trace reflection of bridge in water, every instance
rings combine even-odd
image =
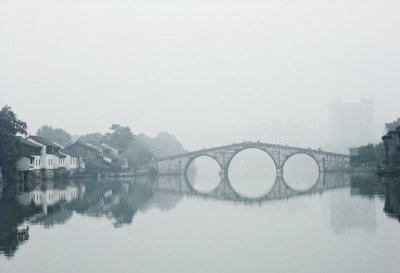
[[[303,190],[298,190],[289,186],[282,175],[277,176],[274,184],[267,193],[259,197],[246,197],[234,190],[230,183],[228,178],[223,178],[214,190],[207,192],[202,192],[198,191],[193,187],[185,176],[158,176],[155,181],[150,182],[145,178],[137,178],[135,183],[143,183],[148,187],[152,187],[152,190],[156,192],[164,192],[203,197],[213,199],[229,201],[249,203],[256,202],[262,202],[272,200],[286,199],[297,196],[321,193],[327,190],[350,186],[350,177],[348,174],[340,173],[321,173],[314,185],[307,189]]]
[[[157,170],[158,174],[186,174],[189,167],[192,161],[199,157],[204,156],[210,157],[218,163],[221,169],[222,176],[226,176],[228,172],[229,166],[233,158],[242,151],[248,149],[257,149],[262,151],[270,156],[274,163],[278,173],[282,173],[286,161],[293,156],[299,154],[303,154],[311,157],[316,163],[320,172],[329,171],[342,171],[349,168],[349,161],[350,159],[348,155],[341,154],[323,151],[319,149],[302,148],[283,145],[270,144],[259,142],[245,142],[241,143],[235,144],[199,150],[157,159],[145,165],[144,168],[153,168]]]

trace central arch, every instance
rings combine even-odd
[[[278,165],[275,159],[272,155],[271,153],[264,149],[257,146],[246,146],[246,147],[236,150],[230,157],[227,162],[225,168],[224,172],[227,177],[228,175],[229,167],[234,157],[241,152],[245,150],[252,149],[256,149],[261,151],[267,154],[272,160],[275,166],[276,170],[278,170]]]
[[[255,200],[265,197],[272,190],[277,181],[278,167],[276,160],[271,153],[259,146],[245,146],[235,151],[230,156],[226,164],[224,173],[228,186],[239,196],[248,200]],[[251,154],[251,158],[259,160],[253,161],[250,158],[251,165],[243,170],[245,179],[239,177],[242,177],[237,174],[231,177],[233,175],[231,165],[235,158],[244,151],[248,151],[249,150],[253,150],[258,152],[258,154]],[[256,169],[251,169],[255,162]],[[261,167],[263,173],[259,173]],[[268,162],[264,162],[266,159]],[[272,160],[273,164],[270,164]],[[274,170],[272,174],[271,170]],[[271,169],[268,168],[270,165]]]

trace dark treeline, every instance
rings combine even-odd
[[[55,142],[65,147],[76,141],[88,142],[100,147],[102,143],[107,143],[116,147],[121,151],[120,157],[127,160],[129,167],[134,169],[138,166],[156,157],[160,157],[185,152],[185,150],[180,142],[172,135],[166,132],[161,132],[154,138],[141,134],[135,135],[129,127],[113,123],[108,132],[104,133],[95,132],[79,136],[73,136],[62,128],[54,128],[48,125],[41,126],[37,131],[37,135],[46,139],[51,142]],[[21,155],[21,146],[17,136],[27,136],[27,124],[19,119],[9,106],[4,106],[0,112],[0,167],[2,167],[4,176],[11,179],[15,173],[15,163]],[[96,168],[96,162],[89,159],[86,166]]]
[[[130,166],[134,168],[137,166],[154,158],[166,156],[184,152],[185,150],[180,142],[172,135],[166,132],[161,132],[154,138],[152,138],[143,134],[134,135],[129,127],[116,124],[112,124],[110,131],[104,134],[98,133],[91,133],[80,136],[78,140],[88,142],[96,145],[100,145],[105,142],[113,145],[123,150],[121,157],[127,159]]]
[[[382,141],[381,143],[375,144],[370,144],[358,147],[357,155],[351,156],[351,164],[353,167],[366,166],[377,166],[383,163],[385,153],[385,149]],[[385,123],[385,130],[388,132],[393,130],[400,125],[400,118],[392,122]],[[400,160],[400,150],[398,153],[398,157]]]
[[[21,155],[22,152],[21,145],[16,136],[19,135],[27,135],[27,124],[24,122],[18,119],[16,114],[12,110],[10,106],[4,106],[0,111],[0,167],[3,173],[4,177],[12,178],[15,173],[15,164]]]

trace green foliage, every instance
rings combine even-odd
[[[0,200],[0,252],[4,252],[4,255],[8,257],[13,257],[18,248],[22,243],[28,239],[29,234],[18,229],[19,226],[29,217],[34,213],[38,213],[38,210],[32,207],[23,207],[18,204],[15,200],[16,199],[9,197]],[[21,235],[25,234],[25,236]]]
[[[86,172],[90,174],[94,174],[98,172],[99,170],[103,169],[105,165],[104,164],[102,158],[97,156],[94,154],[90,154],[85,157],[85,166]]]
[[[112,131],[108,133],[107,132],[106,137],[109,143],[118,147],[124,150],[128,149],[132,145],[134,140],[134,136],[130,128],[126,126],[122,126],[118,124],[113,124],[110,129]]]
[[[130,128],[126,126],[122,126],[118,124],[113,124],[110,129],[110,132],[106,133],[107,134],[95,133],[87,134],[80,137],[79,140],[91,143],[99,147],[100,147],[102,143],[106,143],[116,147],[121,151],[120,157],[124,159],[127,159],[130,167],[136,168],[136,166],[140,165],[152,158],[152,154],[148,148],[145,144],[137,140],[135,136],[132,132]],[[94,159],[86,159],[89,164],[85,167],[90,170],[99,167],[99,162]]]
[[[88,142],[98,146],[102,145],[100,144],[104,142],[107,140],[106,136],[98,132],[94,133],[92,133],[86,134],[82,136],[79,137],[79,140],[84,142]]]
[[[396,118],[398,119],[392,122],[386,123],[385,122],[385,127],[387,131],[394,130],[395,130],[396,127],[400,126],[400,118]]]
[[[45,124],[38,129],[37,134],[37,135],[46,139],[52,142],[56,142],[64,146],[68,146],[68,145],[72,144],[72,140],[71,135],[64,130],[60,128],[54,128]]]
[[[16,115],[12,110],[10,106],[4,106],[0,111],[0,166],[2,167],[4,176],[7,178],[12,178],[13,174],[15,174],[15,164],[21,154],[21,146],[16,136],[17,134],[21,134],[26,135],[27,133],[26,131],[27,127],[26,123],[18,119]]]
[[[126,126],[122,126],[118,124],[113,124],[110,129],[112,131],[106,134],[106,141],[112,145],[120,148],[122,152],[121,157],[128,160],[129,165],[134,168],[148,161],[152,158],[152,154],[148,148],[147,145],[137,140],[130,128]]]
[[[107,143],[121,150],[120,157],[128,160],[129,166],[134,168],[151,160],[154,156],[159,157],[172,155],[185,152],[185,150],[176,138],[172,135],[166,132],[161,132],[154,138],[152,138],[142,134],[135,136],[129,127],[117,124],[113,124],[110,128],[110,131],[105,134],[98,133],[93,133],[84,135],[79,138],[80,141],[88,142],[100,147],[102,143]],[[95,169],[99,163],[94,159],[86,159],[89,164],[85,167],[88,169]]]
[[[121,157],[127,159],[131,167],[135,168],[140,165],[151,160],[153,156],[146,144],[142,143],[138,140],[137,141],[136,137],[132,144],[127,150],[123,151]]]
[[[149,149],[154,156],[159,158],[173,155],[186,152],[182,145],[173,135],[166,132],[161,132],[154,138],[152,138],[142,134],[137,136],[138,141],[147,145]]]
[[[358,154],[358,156],[352,156],[351,159],[351,165],[355,167],[364,165],[371,166],[379,165],[379,164],[384,157],[384,147],[383,143],[380,143],[375,145],[373,144],[367,144],[369,145],[359,147]]]

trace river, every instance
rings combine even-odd
[[[354,273],[399,272],[397,256],[400,251],[400,180],[392,178],[379,178],[372,174],[321,174],[309,186],[297,188],[289,185],[284,178],[276,178],[267,191],[260,190],[260,194],[245,195],[238,191],[229,180],[223,181],[214,189],[206,191],[197,191],[184,176],[162,176],[151,179],[143,177],[124,181],[70,181],[14,184],[3,189],[0,204],[0,272],[60,272],[174,272],[230,272],[349,272]],[[303,175],[293,175],[299,179]]]

